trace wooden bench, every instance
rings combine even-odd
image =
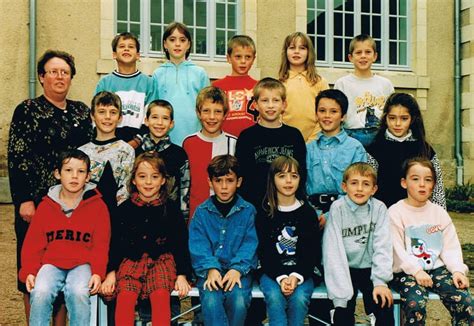
[[[92,296],[91,299],[91,306],[92,314],[90,326],[107,326],[107,307],[102,300],[96,296]],[[394,312],[395,326],[399,326],[401,318],[400,313],[400,295],[396,292],[392,291],[394,302]],[[311,298],[314,300],[328,299],[327,291],[324,284],[314,288]],[[259,299],[263,299],[264,297],[258,285],[255,282],[252,289],[252,298]],[[202,305],[198,304],[183,312],[178,315],[172,317],[171,322],[175,321],[189,312],[199,309]],[[197,288],[193,287],[187,296],[192,297],[199,297],[199,292]],[[331,325],[328,321],[321,320],[308,314],[308,317],[318,321],[322,325]],[[439,295],[429,292],[429,300],[440,300]],[[134,326],[145,326],[144,322],[137,321]],[[171,296],[177,296],[178,295],[176,291],[172,291]],[[358,299],[362,299],[362,294],[358,293]]]

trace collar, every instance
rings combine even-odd
[[[92,142],[93,144],[101,146],[109,144],[115,142],[119,140],[117,137],[114,137],[114,138],[107,140],[101,141],[96,139],[92,140]]]
[[[329,140],[334,138],[336,139],[341,143],[347,139],[348,135],[342,127],[341,130],[337,135],[328,137],[329,136],[323,135],[325,134],[321,131],[317,134],[316,139],[319,143],[320,140]]]
[[[167,135],[163,138],[157,143],[153,140],[150,134],[146,134],[143,138],[142,143],[142,149],[145,151],[155,150],[158,152],[160,152],[166,149],[170,146],[171,146],[171,141],[169,135]]]
[[[367,205],[369,209],[370,210],[373,205],[373,201],[372,197],[364,204],[363,205],[359,205],[355,203],[351,200],[347,194],[343,197],[346,203],[349,207],[349,209],[353,212],[355,212],[358,208],[363,207]]]
[[[292,205],[286,206],[282,206],[278,205],[278,211],[283,212],[291,212],[296,210],[302,206],[303,204],[299,200],[295,199],[295,201]]]
[[[236,193],[236,198],[234,206],[231,209],[227,215],[227,217],[229,217],[236,212],[241,210],[244,208],[249,206],[249,204],[243,200],[241,196],[237,194]],[[211,212],[218,214],[220,214],[220,213],[213,202],[212,197],[210,197],[203,203],[199,206]]]
[[[158,206],[162,204],[162,202],[161,198],[158,198],[149,202],[143,201],[139,196],[138,192],[133,192],[135,193],[132,193],[130,198],[132,203],[139,207],[146,206]]]
[[[198,137],[207,142],[210,142],[215,143],[221,141],[222,141],[222,139],[226,137],[226,133],[223,131],[221,131],[221,134],[215,137],[210,138],[210,137],[205,136],[202,132],[203,131],[199,131],[197,134]]]
[[[131,74],[123,74],[119,72],[116,70],[114,70],[113,73],[113,75],[123,78],[132,78],[137,76],[142,73],[138,70],[135,72]]]
[[[297,72],[290,70],[289,69],[289,73],[288,78],[291,79],[295,78],[299,76],[306,78],[307,71],[306,70],[301,72]]]
[[[402,137],[398,137],[394,135],[387,129],[386,128],[385,134],[385,138],[389,140],[400,142],[409,141],[413,141],[417,140],[413,137],[411,129],[409,129],[408,134]]]

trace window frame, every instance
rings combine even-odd
[[[190,27],[193,40],[193,48],[190,54],[190,58],[198,61],[221,62],[226,62],[227,39],[231,38],[227,35],[233,35],[241,33],[242,27],[242,22],[240,18],[240,14],[242,6],[242,0],[236,0],[233,3],[228,0],[193,0],[193,16],[196,12],[196,2],[204,2],[206,5],[206,50],[207,54],[193,53],[196,42],[196,25]],[[151,42],[144,42],[145,37],[151,38],[151,0],[138,0],[140,3],[140,44],[141,46],[140,53],[142,57],[164,59],[166,54],[162,51],[151,50]],[[217,4],[224,4],[226,14],[228,11],[228,3],[235,5],[235,28],[229,28],[227,14],[225,20],[225,28],[217,28]],[[118,34],[117,29],[118,23],[126,23],[128,31],[131,23],[130,18],[130,2],[135,0],[127,0],[127,21],[122,20],[118,20],[118,0],[114,0],[114,35]],[[184,3],[185,0],[174,0],[174,21],[183,21]],[[217,54],[217,42],[216,38],[218,30],[223,30],[226,36],[225,45],[225,50],[223,55]],[[162,27],[162,34],[168,23],[159,23]],[[162,35],[161,33],[160,44]]]
[[[412,13],[410,12],[411,4],[411,0],[406,0],[406,15],[400,15],[400,12],[395,15],[389,13],[389,3],[384,0],[380,1],[381,8],[380,14],[371,12],[370,13],[362,12],[362,0],[353,0],[353,30],[354,36],[361,34],[361,23],[363,14],[371,17],[375,15],[380,15],[381,19],[381,29],[380,38],[375,39],[381,43],[378,49],[378,53],[380,57],[380,63],[374,63],[372,67],[376,70],[412,71],[412,58],[411,54],[412,50],[411,35],[410,31],[412,19]],[[306,30],[307,34],[315,40],[315,48],[317,45],[317,36],[322,37],[323,34],[316,34],[317,22],[317,11],[325,11],[326,17],[324,26],[326,31],[324,38],[326,50],[326,60],[316,60],[317,66],[332,68],[345,68],[352,67],[351,62],[340,62],[334,60],[334,51],[333,38],[335,38],[334,31],[334,0],[325,0],[325,10],[318,10],[317,5],[318,0],[313,0],[314,7],[309,7],[309,0],[307,3],[306,16],[310,17],[309,13],[311,10],[314,17],[314,30],[310,31]],[[394,64],[389,64],[389,45],[391,41],[397,42],[397,49],[400,43],[406,43],[406,65]],[[397,18],[397,40],[390,40],[389,35],[389,22],[391,17]],[[400,17],[406,18],[406,40],[400,40],[399,35]],[[351,37],[343,35],[337,37],[343,39],[343,60],[347,59],[347,52],[344,44],[344,40]],[[397,50],[397,63],[399,61],[400,55]],[[399,6],[399,0],[392,0],[397,2],[397,9]],[[345,10],[340,11],[336,11],[345,13]]]

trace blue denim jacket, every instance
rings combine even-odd
[[[341,186],[343,174],[346,168],[351,164],[355,162],[367,162],[367,155],[365,150],[361,143],[347,134],[343,129],[338,134],[332,137],[325,136],[322,132],[318,133],[317,138],[313,141],[307,144],[307,156],[306,160],[307,170],[307,176],[306,189],[308,195],[325,193],[332,194],[337,193],[341,195],[344,193]]]
[[[238,270],[243,275],[248,274],[251,270],[256,268],[257,262],[256,252],[258,243],[254,221],[256,211],[254,206],[244,200],[237,194],[237,200],[229,213],[227,217],[223,217],[213,203],[210,197],[205,202],[198,206],[191,221],[189,229],[189,248],[191,255],[192,265],[198,277],[205,278],[209,269],[215,268],[222,272],[232,269]]]

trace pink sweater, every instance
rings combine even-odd
[[[410,275],[414,275],[420,270],[431,270],[439,267],[444,266],[452,273],[459,272],[466,274],[468,270],[467,266],[463,262],[461,246],[451,219],[446,211],[441,207],[428,201],[423,207],[414,207],[407,204],[404,200],[400,200],[389,208],[388,212],[391,220],[393,245],[394,250],[393,265],[393,273],[403,272]]]

